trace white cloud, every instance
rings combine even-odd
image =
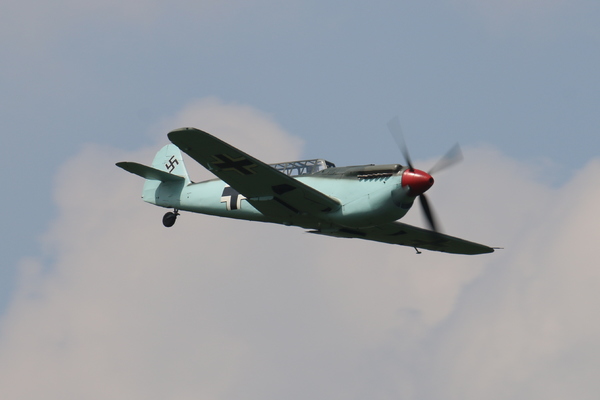
[[[568,396],[582,399],[595,398],[600,386],[589,372],[600,367],[598,355],[600,351],[596,338],[600,335],[600,323],[593,317],[599,297],[597,289],[600,276],[595,260],[595,242],[600,230],[600,216],[595,205],[600,198],[600,162],[593,161],[560,190],[548,190],[527,201],[525,208],[538,215],[513,234],[516,238],[501,262],[486,271],[464,293],[454,315],[429,338],[433,351],[428,355],[438,363],[427,365],[427,373],[438,385],[427,388],[428,398],[437,398],[443,393],[445,398],[529,398],[560,399]],[[522,192],[517,191],[506,203],[511,206],[524,200]]]
[[[428,253],[418,256],[410,249],[360,241],[315,237],[294,228],[184,214],[171,230],[161,227],[162,210],[140,201],[141,181],[113,166],[117,160],[150,161],[164,139],[154,147],[132,153],[91,145],[63,166],[56,179],[56,200],[60,214],[45,236],[46,259],[23,259],[19,289],[0,327],[0,390],[7,399],[135,399],[394,398],[420,399],[455,398],[564,398],[566,392],[584,399],[599,391],[590,370],[597,367],[599,325],[594,319],[599,275],[595,267],[594,242],[600,225],[596,205],[600,199],[600,163],[592,162],[562,189],[548,189],[527,172],[527,167],[488,149],[467,149],[465,164],[438,176],[430,197],[448,233],[494,245],[505,245],[507,249],[489,256],[467,257]],[[246,106],[226,104],[211,98],[193,103],[173,119],[174,125],[196,125],[222,137],[259,158],[275,154],[296,155],[298,140],[286,133],[265,114]]]

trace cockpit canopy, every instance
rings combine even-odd
[[[307,160],[287,162],[280,163],[274,164],[270,164],[270,166],[283,173],[289,176],[297,176],[301,175],[312,174],[324,170],[328,168],[333,168],[336,166],[330,162],[323,159],[313,159],[311,160]]]

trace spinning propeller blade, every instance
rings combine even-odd
[[[390,132],[392,136],[404,157],[405,160],[408,167],[412,170],[414,169],[407,146],[405,142],[404,137],[398,116],[396,116],[390,120],[387,125]]]
[[[422,194],[418,196],[424,213],[430,228],[432,231],[439,232],[438,227],[437,219],[436,219],[425,195],[426,194]]]
[[[427,172],[430,174],[440,171],[449,167],[463,160],[463,156],[460,147],[458,143],[457,143]]]
[[[397,116],[388,122],[388,128],[403,155],[409,169],[404,171],[402,179],[402,185],[409,187],[408,194],[419,198],[420,204],[430,229],[435,232],[439,232],[439,223],[435,216],[427,198],[424,193],[433,185],[433,179],[431,176],[434,172],[438,172],[451,166],[459,162],[463,159],[462,153],[458,144],[456,144],[427,172],[415,169],[412,162],[402,131],[399,119]]]

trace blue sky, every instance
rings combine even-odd
[[[578,219],[572,208],[580,205],[591,221],[599,214],[581,196],[596,197],[594,182],[600,140],[600,52],[600,5],[592,1],[540,1],[458,0],[411,2],[269,1],[98,1],[76,2],[63,0],[49,4],[29,1],[7,2],[0,18],[0,81],[4,181],[2,247],[4,258],[0,299],[6,347],[16,319],[29,274],[35,275],[37,297],[55,279],[80,283],[68,290],[87,287],[69,265],[70,255],[85,258],[116,250],[90,238],[85,223],[113,216],[124,219],[109,229],[134,229],[118,206],[129,198],[113,191],[131,185],[131,201],[122,208],[154,219],[140,236],[159,228],[161,209],[149,210],[137,197],[140,183],[112,166],[123,157],[141,157],[131,161],[150,162],[153,153],[165,143],[167,131],[189,123],[229,140],[268,162],[286,161],[288,157],[324,157],[339,165],[402,162],[401,156],[386,128],[387,120],[399,114],[413,159],[430,164],[458,141],[472,160],[442,174],[431,197],[448,233],[495,246],[534,242],[545,229],[574,232],[593,237],[598,232],[575,228],[559,211]],[[465,282],[486,282],[488,263],[479,260],[471,272],[450,260],[459,278],[450,278],[446,294],[458,308],[432,314],[456,316],[440,332],[451,332],[441,338],[424,335],[445,317],[431,317],[412,333],[399,326],[384,327],[374,336],[395,332],[435,342],[439,351],[468,325],[460,323],[476,312],[459,305],[479,290],[476,285],[465,292]],[[322,244],[303,238],[316,255],[310,261],[332,274],[343,272],[324,265],[336,258]],[[357,329],[360,324],[332,305],[328,310],[341,323],[323,334],[335,336],[340,328]],[[384,264],[403,259],[413,260],[411,253],[393,248],[376,257]],[[501,266],[522,266],[518,261],[535,256],[524,252],[502,256]],[[217,222],[195,219],[185,231],[195,239],[205,223],[219,230]],[[330,303],[356,300],[337,285]],[[417,293],[408,300],[420,313],[404,316],[429,315]],[[267,243],[284,228],[258,228]],[[417,370],[395,364],[395,372],[407,378]],[[404,268],[401,273],[415,277],[417,287],[428,279]],[[331,285],[331,279],[304,278],[312,285]],[[382,247],[359,245],[364,254],[379,253]],[[265,263],[265,274],[278,270],[275,258]],[[441,274],[434,256],[424,268]],[[217,399],[238,392],[225,384]],[[385,271],[396,279],[407,279],[391,266]],[[549,214],[562,223],[547,227],[544,221]],[[414,353],[415,364],[435,355]],[[343,365],[344,357],[331,357],[331,366]],[[136,264],[125,251],[121,264]],[[301,232],[294,230],[286,238],[293,242]],[[386,280],[370,281],[372,291]],[[517,279],[506,272],[507,287]],[[415,209],[411,223],[422,223]],[[406,354],[389,340],[395,354]],[[65,305],[49,296],[47,304]],[[374,354],[378,368],[387,363]],[[265,256],[247,249],[250,258]],[[250,323],[236,328],[259,329]],[[343,244],[334,241],[337,250],[344,252]],[[367,271],[354,271],[367,280]],[[490,166],[492,159],[503,173]],[[337,349],[342,356],[349,346]]]

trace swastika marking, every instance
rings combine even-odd
[[[172,173],[175,168],[175,165],[178,165],[179,163],[175,156],[173,155],[165,166],[169,173]]]

